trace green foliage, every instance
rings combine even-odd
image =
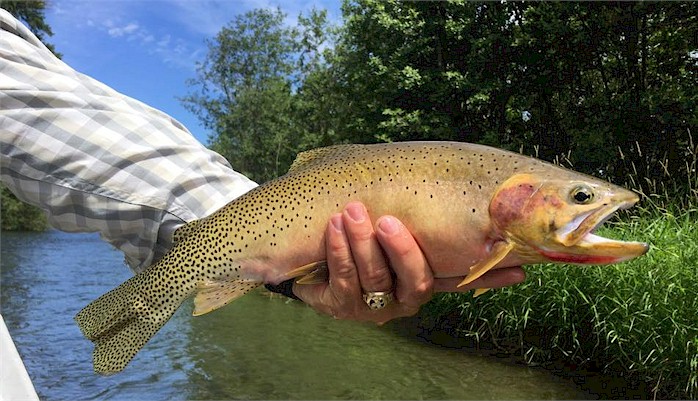
[[[278,173],[279,154],[288,144],[291,83],[287,76],[292,73],[291,56],[295,52],[294,31],[283,27],[283,15],[280,11],[256,10],[239,17],[223,29],[209,44],[209,55],[198,67],[198,77],[190,82],[191,86],[198,86],[200,90],[184,99],[185,105],[199,116],[206,125],[217,133],[217,137],[213,138],[212,147],[227,158],[243,173],[253,178],[268,177]],[[264,157],[271,152],[273,157]]]
[[[4,186],[0,184],[0,220],[1,224],[0,229],[4,231],[42,231],[48,229],[48,224],[45,216],[39,208],[24,203],[19,200]]]
[[[352,135],[361,141],[438,139],[480,142],[490,130],[496,129],[497,122],[489,105],[501,98],[500,81],[504,80],[494,54],[488,50],[501,34],[498,29],[505,26],[507,10],[493,3],[445,2],[408,2],[368,0],[344,3],[346,33],[336,48],[343,61],[338,68],[343,69],[346,80],[343,87],[348,97],[356,101],[356,111],[362,123],[349,126]]]

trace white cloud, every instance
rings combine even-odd
[[[269,0],[246,0],[226,1],[204,0],[200,1],[182,0],[169,0],[170,15],[182,26],[190,32],[210,37],[215,35],[227,24],[237,16],[256,8],[274,8]]]
[[[156,44],[157,48],[165,48],[169,46],[171,40],[171,36],[169,34],[165,34],[160,40],[158,40]]]
[[[236,17],[254,9],[278,9],[287,14],[285,23],[290,26],[296,25],[299,14],[308,15],[312,9],[328,9],[328,19],[333,23],[339,23],[341,16],[339,9],[340,0],[238,0],[232,1],[202,0],[198,1],[184,0],[168,0],[172,16],[189,31],[211,37],[217,34],[221,29]]]
[[[125,36],[130,36],[134,34],[139,28],[138,24],[134,22],[131,22],[126,25],[108,28],[107,32],[110,36],[115,38]]]

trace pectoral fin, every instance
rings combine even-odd
[[[326,282],[329,280],[327,261],[326,260],[315,262],[299,267],[285,274],[290,278],[298,278],[295,283],[302,284],[316,284]]]
[[[488,258],[481,261],[471,267],[469,273],[466,277],[457,287],[461,287],[474,281],[488,271],[507,256],[510,251],[514,248],[514,245],[507,242],[501,241],[496,243],[492,248],[490,256]]]
[[[473,298],[477,297],[489,291],[491,289],[489,288],[478,288],[480,289],[476,289],[473,294]]]

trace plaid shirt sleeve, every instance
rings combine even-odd
[[[0,11],[0,179],[20,200],[39,206],[47,212],[50,224],[63,231],[98,231],[103,239],[124,252],[127,264],[135,271],[141,271],[170,248],[174,230],[185,222],[206,216],[257,185],[233,170],[224,158],[202,146],[182,125],[167,115],[140,102],[121,94],[101,83],[75,71],[57,58],[22,24],[4,10]]]

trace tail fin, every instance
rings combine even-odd
[[[106,375],[116,373],[122,370],[155,333],[166,323],[186,297],[181,299],[163,302],[163,299],[149,299],[142,287],[149,284],[145,276],[150,272],[146,271],[133,277],[114,289],[89,304],[76,315],[75,319],[83,334],[96,344],[93,353],[93,362],[95,372]]]

